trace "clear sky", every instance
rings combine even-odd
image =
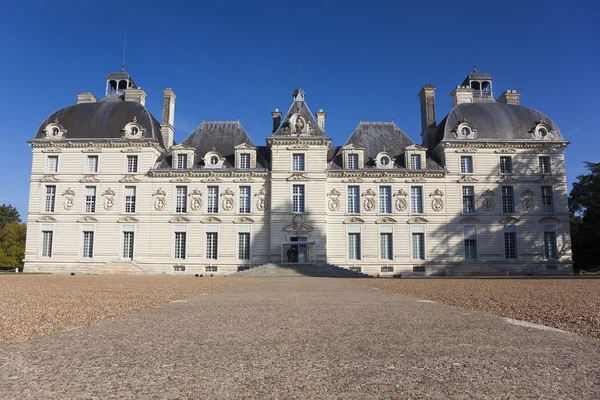
[[[163,89],[170,86],[176,93],[175,140],[180,142],[204,120],[240,120],[256,145],[264,145],[273,125],[270,112],[277,108],[285,112],[291,104],[298,77],[298,45],[300,49],[300,83],[306,92],[306,101],[313,112],[321,108],[328,112],[325,126],[335,145],[343,144],[359,121],[392,121],[419,144],[420,117],[417,93],[426,82],[437,87],[436,96],[438,123],[452,107],[449,93],[472,71],[474,42],[477,69],[493,75],[495,97],[510,88],[522,92],[521,103],[545,113],[557,123],[565,138],[571,142],[565,157],[569,183],[584,171],[583,161],[599,162],[600,135],[596,120],[600,114],[598,74],[600,70],[600,5],[595,1],[517,1],[495,2],[428,1],[414,2],[386,1],[303,1],[299,2],[225,1],[161,2],[156,5],[151,1],[24,1],[4,3],[0,28],[0,74],[3,88],[0,97],[2,144],[0,151],[0,203],[12,203],[26,217],[32,151],[25,141],[33,138],[41,122],[55,110],[75,103],[77,93],[89,91],[103,98],[106,75],[121,68],[124,33],[128,30],[126,69],[147,93],[147,107],[160,121]]]

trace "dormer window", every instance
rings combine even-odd
[[[465,126],[461,130],[461,135],[465,137],[467,137],[471,135],[471,131],[470,128]]]
[[[225,160],[223,157],[214,150],[207,153],[204,158],[204,162],[205,168],[222,168]]]
[[[541,122],[540,122],[532,129],[533,137],[536,139],[553,139],[553,136],[552,131],[549,126]]]
[[[459,139],[476,139],[477,137],[477,133],[476,129],[467,122],[463,121],[456,129],[456,137]]]
[[[413,170],[421,170],[426,168],[426,148],[422,146],[416,145],[411,145],[405,148],[405,157],[404,159],[406,168]]]
[[[183,144],[179,144],[172,147],[172,169],[186,169],[193,168],[194,162],[195,148]]]
[[[256,168],[256,148],[252,144],[248,143],[243,143],[235,146],[235,163],[237,168],[242,169],[247,169]]]
[[[220,159],[216,156],[214,155],[210,157],[210,164],[214,166],[216,166],[218,164],[219,160]]]
[[[67,131],[63,126],[59,124],[58,118],[54,118],[56,119],[51,123],[47,125],[44,129],[45,134],[47,139],[62,139],[63,136]]]
[[[137,121],[137,117],[135,115],[132,119],[132,121],[127,124],[123,129],[124,135],[125,138],[136,139],[141,139],[145,130]]]
[[[384,155],[386,156],[382,156],[379,161],[381,166],[385,166],[389,165],[391,161],[389,157],[390,156]]]
[[[52,136],[58,136],[60,132],[59,128],[57,127],[53,127],[51,131]]]
[[[132,127],[131,130],[131,135],[135,136],[138,135],[139,131],[140,130],[136,127]]]
[[[351,143],[343,147],[341,152],[342,158],[343,168],[348,169],[359,169],[364,168],[364,147],[359,146],[355,144]],[[381,156],[386,153],[380,153]]]

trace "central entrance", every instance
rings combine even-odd
[[[282,251],[281,258],[284,263],[309,263],[313,262],[313,250],[315,242],[309,242],[307,236],[292,236],[289,241],[282,241]]]

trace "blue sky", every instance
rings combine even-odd
[[[11,203],[26,217],[32,151],[25,142],[33,137],[40,124],[51,112],[76,102],[76,94],[87,90],[102,98],[107,74],[121,68],[124,31],[128,30],[126,69],[148,94],[147,107],[160,120],[163,88],[170,87],[177,93],[175,141],[180,142],[203,120],[240,120],[256,144],[263,145],[272,128],[271,110],[288,110],[297,81],[298,45],[300,49],[301,83],[307,94],[306,100],[313,112],[322,107],[327,113],[326,128],[336,145],[343,144],[359,121],[393,121],[419,144],[420,118],[417,93],[426,82],[435,85],[438,123],[451,108],[450,92],[473,69],[472,47],[475,42],[477,69],[492,74],[496,98],[507,88],[522,92],[521,103],[545,113],[557,123],[565,138],[572,142],[565,155],[569,182],[584,171],[582,161],[599,162],[600,135],[596,119],[600,113],[598,68],[600,64],[599,27],[600,4],[591,1],[447,2],[400,2],[306,1],[298,2],[202,1],[188,2],[168,1],[156,6],[147,1],[110,2],[21,1],[4,4],[0,36],[2,89],[0,113],[3,125],[0,152],[0,203]]]

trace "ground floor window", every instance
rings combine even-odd
[[[360,233],[349,233],[348,236],[348,258],[351,260],[361,260],[360,241]]]
[[[94,235],[94,231],[86,231],[84,232],[83,233],[83,257],[86,258],[93,258]]]
[[[218,252],[218,233],[216,232],[207,232],[206,235],[206,258],[208,259],[212,259],[216,260],[218,255],[217,250]]]
[[[545,231],[544,234],[544,255],[546,259],[558,259],[557,249],[556,238],[556,233],[553,231]]]
[[[250,233],[248,232],[239,232],[238,235],[238,258],[242,260],[249,260],[250,258]]]
[[[392,233],[380,233],[380,258],[383,260],[393,260],[393,242]]]
[[[418,232],[412,232],[412,258],[416,260],[425,260],[425,250],[424,237],[424,233]]]
[[[516,232],[504,232],[504,236],[505,258],[508,259],[515,259],[517,258],[516,247]]]
[[[176,259],[185,259],[186,257],[186,232],[175,232],[175,241],[174,246],[175,246],[174,250],[175,250],[174,255]]]
[[[130,231],[125,231],[127,232],[123,232],[123,252],[122,254],[124,259],[133,259],[134,249],[134,232]]]
[[[52,249],[53,235],[53,231],[43,231],[42,234],[42,257],[52,257]]]

